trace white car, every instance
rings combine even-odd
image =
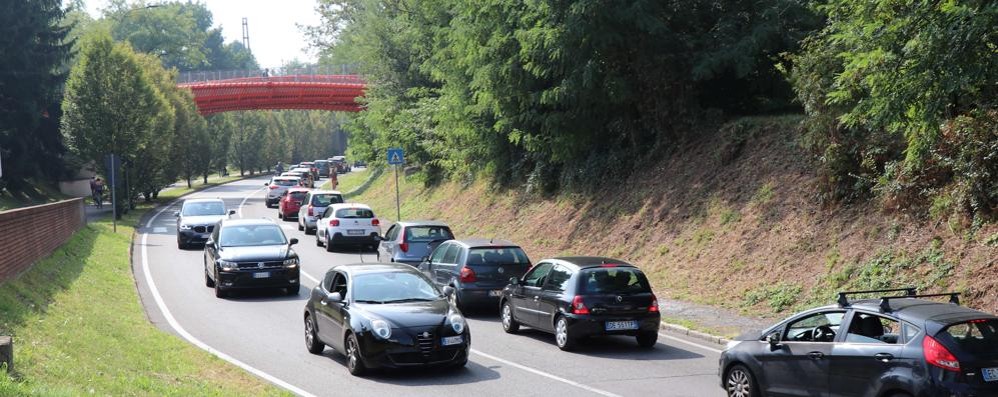
[[[273,177],[270,182],[264,184],[269,187],[265,201],[266,207],[269,208],[278,203],[281,198],[287,191],[291,187],[295,187],[300,185],[300,178],[292,176],[281,176],[277,177]]]
[[[372,250],[377,246],[380,241],[381,230],[379,221],[369,206],[362,204],[348,203],[346,204],[330,204],[317,220],[316,237],[316,245],[325,246],[327,251],[332,251],[335,245],[343,245],[347,244],[356,245]]]
[[[331,204],[344,203],[343,197],[339,191],[323,190],[312,190],[306,195],[298,212],[298,229],[303,231],[307,234],[315,233],[317,225],[318,216],[324,212],[327,206]]]

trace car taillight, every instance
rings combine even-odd
[[[307,212],[308,216],[314,216],[313,211],[313,205],[309,204],[307,208]]]
[[[657,298],[653,293],[651,303],[648,309],[649,313],[657,313],[659,312],[659,308]]]
[[[409,245],[405,242],[399,244],[399,248],[403,251],[401,252],[408,252]]]
[[[460,272],[459,280],[466,283],[475,282],[477,279],[475,272],[471,268],[463,267]]]
[[[583,301],[583,297],[576,295],[572,302],[571,308],[573,314],[586,315],[590,313],[588,308]]]
[[[380,225],[380,221],[376,218],[374,218],[371,223],[373,227],[374,226],[378,226]]]
[[[332,219],[330,222],[330,226],[334,226],[335,227],[340,225],[340,223],[338,219]]]
[[[935,339],[927,335],[923,338],[923,352],[925,360],[930,364],[946,370],[960,372],[960,366],[958,360],[953,356],[949,350]]]
[[[278,185],[271,185],[270,184],[269,189],[274,190],[272,189],[277,189],[278,187]]]

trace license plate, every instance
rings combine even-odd
[[[502,290],[492,290],[490,291],[489,292],[489,296],[492,297],[501,297],[502,295]]]
[[[253,273],[253,278],[268,278],[270,277],[270,273],[268,272],[255,272],[257,273]]]
[[[350,235],[362,235],[364,234],[364,230],[347,230],[347,234]]]
[[[445,337],[441,339],[441,345],[443,346],[447,346],[461,344],[463,341],[463,336],[460,335],[458,336]]]
[[[987,382],[993,382],[998,381],[998,368],[983,368],[982,373],[983,379]]]
[[[200,233],[199,238],[206,239],[209,237],[209,234],[201,234]]]
[[[616,330],[635,330],[639,328],[637,321],[607,321],[605,327],[607,331]]]

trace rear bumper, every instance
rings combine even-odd
[[[568,320],[569,331],[575,336],[593,336],[616,335],[624,335],[635,336],[640,334],[653,332],[657,333],[660,325],[660,315],[656,313],[647,315],[627,316],[580,315],[570,314],[564,314]],[[630,330],[606,330],[606,322],[611,321],[633,321],[638,321],[638,329]]]
[[[458,298],[462,305],[469,306],[491,306],[498,307],[499,301],[501,297],[504,286],[484,287],[471,287],[461,286],[456,291]],[[493,297],[492,291],[497,291]]]
[[[363,245],[372,244],[376,244],[380,241],[376,239],[377,233],[372,233],[368,235],[354,236],[346,236],[341,233],[337,232],[330,236],[330,241],[334,244],[356,244]]]

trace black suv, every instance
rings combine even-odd
[[[298,243],[297,238],[287,239],[280,226],[272,221],[264,219],[239,219],[220,221],[205,244],[204,255],[204,267],[205,285],[214,289],[216,297],[225,297],[230,290],[245,288],[285,288],[288,295],[296,295],[299,290],[300,281],[299,256],[290,246]]]
[[[542,260],[520,279],[514,277],[502,292],[500,303],[500,312],[502,327],[508,333],[515,333],[523,325],[555,334],[556,345],[563,350],[571,350],[582,337],[613,335],[635,336],[639,347],[652,348],[657,342],[660,319],[658,303],[644,274],[636,267],[619,260],[599,257],[563,257]]]
[[[998,396],[998,317],[960,306],[957,293],[918,295],[914,288],[839,293],[838,304],[812,309],[793,316],[761,332],[750,332],[731,342],[721,355],[719,370],[722,386],[729,396],[863,396],[912,397],[951,396],[955,397]],[[849,301],[848,296],[859,294],[891,294],[880,298]],[[949,297],[948,303],[922,299],[932,297]]]

